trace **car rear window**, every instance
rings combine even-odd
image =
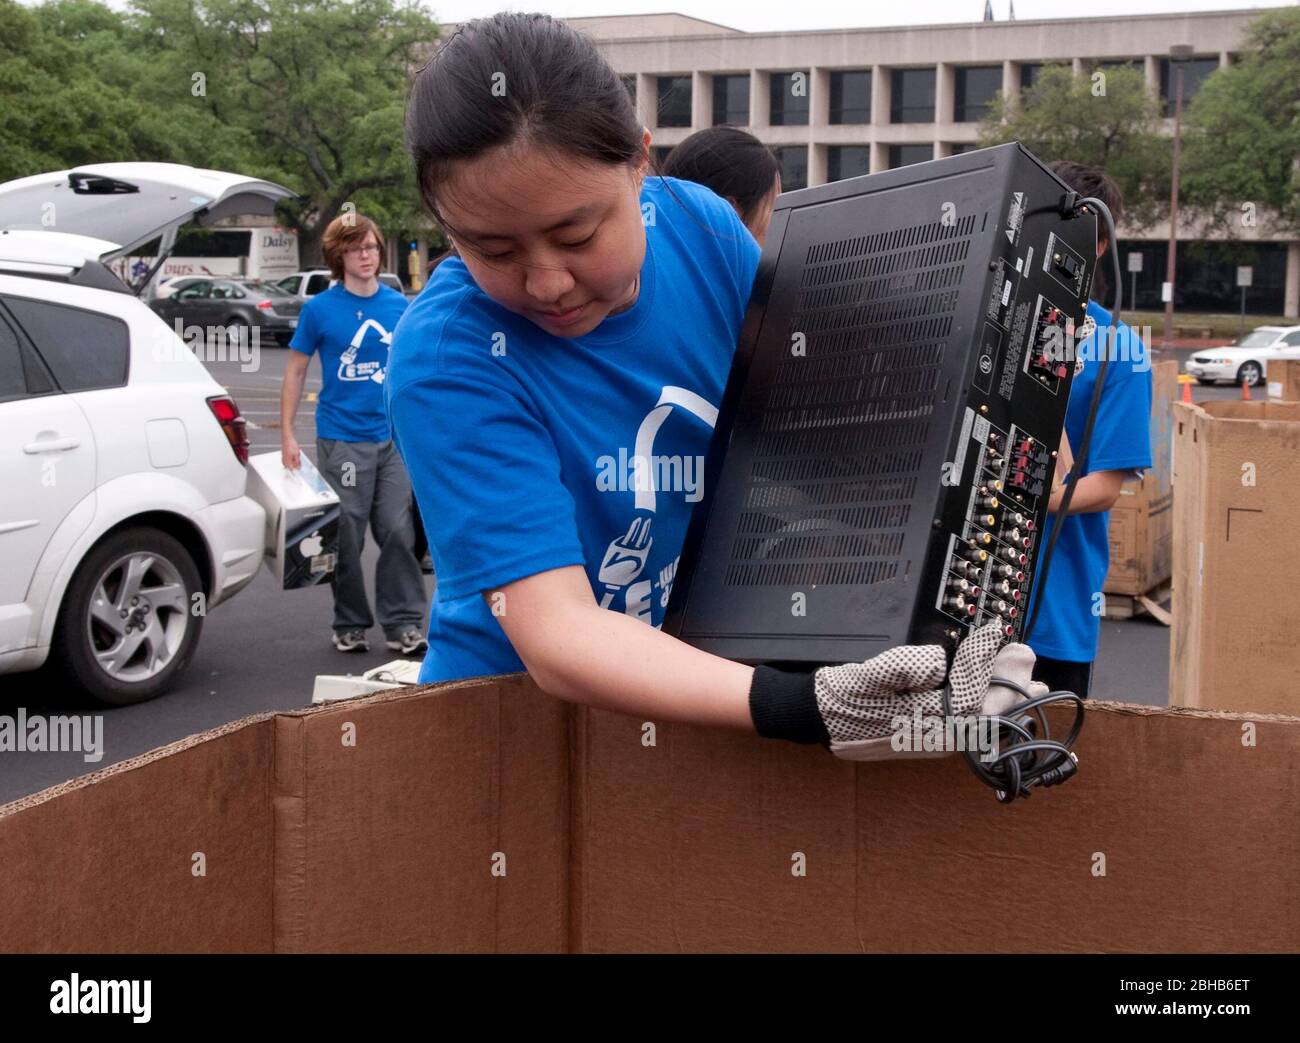
[[[63,391],[71,392],[121,386],[126,383],[129,361],[129,333],[127,325],[120,319],[100,313],[31,299],[5,296],[2,300],[36,348]]]

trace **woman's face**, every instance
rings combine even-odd
[[[772,186],[768,193],[756,208],[754,213],[746,224],[760,246],[764,245],[765,237],[769,228],[776,198],[781,193],[781,179],[779,170],[776,175]]]
[[[448,234],[479,288],[497,303],[558,337],[573,338],[592,332],[606,316],[631,308],[639,291],[637,281],[647,247],[639,197],[646,167],[568,159],[540,149],[508,146],[459,164],[438,194],[438,206],[448,226]],[[648,150],[650,136],[647,130],[642,145]]]

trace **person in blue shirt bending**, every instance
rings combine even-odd
[[[361,215],[347,212],[331,221],[322,237],[323,254],[337,282],[305,303],[292,342],[281,391],[282,463],[291,470],[300,467],[300,451],[293,425],[311,357],[320,355],[322,385],[316,409],[316,443],[318,468],[340,497],[338,562],[332,578],[334,599],[333,644],[340,652],[367,652],[366,630],[374,624],[361,567],[361,554],[368,525],[380,549],[376,570],[376,607],[388,648],[408,655],[425,651],[427,644],[421,631],[426,593],[414,545],[411,484],[393,441],[383,393],[393,332],[407,305],[404,295],[377,280],[385,243],[376,223]]]
[[[1045,548],[1056,523],[1061,530],[1048,572],[1046,590],[1034,590],[1034,600],[1043,599],[1027,641],[1037,655],[1033,676],[1053,689],[1065,689],[1085,697],[1089,692],[1104,603],[1102,588],[1109,568],[1108,513],[1119,497],[1122,485],[1152,465],[1149,422],[1153,394],[1149,355],[1144,344],[1127,324],[1114,325],[1111,314],[1094,299],[1088,302],[1087,314],[1097,326],[1093,335],[1076,345],[1076,371],[1069,398],[1065,430],[1071,450],[1078,452],[1104,351],[1111,355],[1086,463],[1064,522],[1057,517],[1064,488],[1060,468],[1049,502],[1049,516],[1038,546]],[[1122,196],[1116,183],[1101,170],[1073,162],[1058,161],[1048,165],[1064,182],[1083,196],[1093,196],[1106,204],[1118,225],[1122,215]],[[1094,298],[1106,295],[1108,238],[1099,222],[1098,261],[1092,288]]]
[[[889,721],[921,704],[939,713],[938,689],[949,679],[956,705],[981,708],[995,688],[988,680],[1017,657],[1027,685],[1033,653],[985,626],[962,642],[950,664],[940,645],[894,648],[869,660],[802,673],[748,666],[706,653],[661,632],[691,509],[701,500],[704,462],[760,257],[760,247],[730,205],[703,185],[649,174],[650,140],[620,79],[585,35],[546,15],[505,13],[461,25],[415,77],[407,107],[407,138],[423,203],[456,247],[397,325],[385,391],[393,428],[425,519],[438,579],[421,683],[527,670],[542,690],[563,699],[654,719],[735,727],[767,737],[825,745],[838,755],[855,758],[888,737]]]

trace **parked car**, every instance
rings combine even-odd
[[[335,281],[328,268],[314,268],[292,274],[277,281],[276,285],[290,294],[304,301],[329,287]],[[408,299],[415,296],[404,288],[399,277],[392,273],[383,272],[376,277],[384,285],[403,293]]]
[[[182,326],[221,326],[231,329],[259,329],[262,336],[286,345],[296,328],[303,301],[292,296],[273,283],[252,279],[187,277],[186,283],[170,295],[150,302],[150,306],[175,329],[178,319]]]
[[[1279,327],[1275,326],[1260,326],[1232,345],[1198,351],[1185,363],[1185,371],[1204,385],[1226,380],[1237,384],[1260,385],[1266,382],[1268,361],[1300,359],[1300,326]]]
[[[245,493],[248,443],[239,407],[175,333],[113,273],[107,264],[184,222],[253,211],[266,213],[291,192],[273,183],[234,174],[169,164],[110,162],[25,178],[0,185],[0,489],[0,674],[35,669],[48,660],[75,685],[106,704],[123,705],[158,696],[174,683],[193,656],[207,611],[232,597],[254,579],[263,557],[265,512]],[[42,229],[40,215],[48,202],[57,206],[59,232]]]
[[[154,300],[165,298],[170,296],[189,285],[193,283],[211,277],[202,275],[196,276],[169,276],[156,281],[149,289],[149,296]]]

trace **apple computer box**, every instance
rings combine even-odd
[[[267,565],[284,590],[308,587],[330,580],[337,564],[340,508],[338,496],[303,452],[299,471],[291,471],[283,466],[279,451],[250,456],[248,472],[248,494],[264,508],[266,514],[265,553]]]

